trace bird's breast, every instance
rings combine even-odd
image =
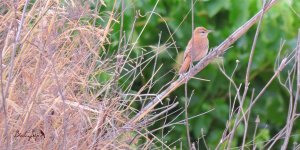
[[[205,38],[200,38],[202,39],[195,40],[191,47],[191,50],[190,50],[192,57],[192,61],[198,61],[206,55],[208,51],[209,43],[207,38],[203,39]]]

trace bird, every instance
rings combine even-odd
[[[192,37],[189,41],[184,53],[184,59],[180,69],[179,70],[179,74],[183,74],[183,73],[187,72],[188,69],[190,65],[193,62],[201,60],[207,53],[209,48],[209,45],[208,34],[213,31],[211,30],[207,30],[206,28],[202,27],[198,27],[193,31],[193,35]]]

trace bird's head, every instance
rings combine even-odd
[[[212,32],[212,30],[207,30],[206,28],[202,27],[197,27],[194,31],[194,35],[200,35],[200,37],[207,37],[210,32]]]

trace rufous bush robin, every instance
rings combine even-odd
[[[207,30],[206,28],[202,27],[197,27],[193,32],[193,36],[188,43],[184,53],[184,58],[183,62],[179,71],[179,74],[183,74],[183,73],[187,72],[187,71],[189,67],[192,62],[201,60],[207,53],[209,48],[209,44],[208,35],[212,30]]]

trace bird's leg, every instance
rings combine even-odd
[[[194,67],[192,59],[190,62],[189,68],[185,74],[184,79],[185,77],[184,81],[185,80],[184,82],[187,83],[188,79],[189,78],[191,69]]]
[[[185,84],[186,83],[187,83],[189,75],[189,69],[188,71],[181,74],[179,74],[179,78],[185,78],[183,79]]]
[[[194,66],[194,65],[191,61],[190,68],[191,71],[191,68],[195,67]]]
[[[185,73],[184,74],[183,79],[184,77],[184,83],[187,83],[188,82],[189,72],[189,71]]]
[[[208,49],[208,54],[213,51],[214,51],[214,48],[210,48],[212,49]]]

